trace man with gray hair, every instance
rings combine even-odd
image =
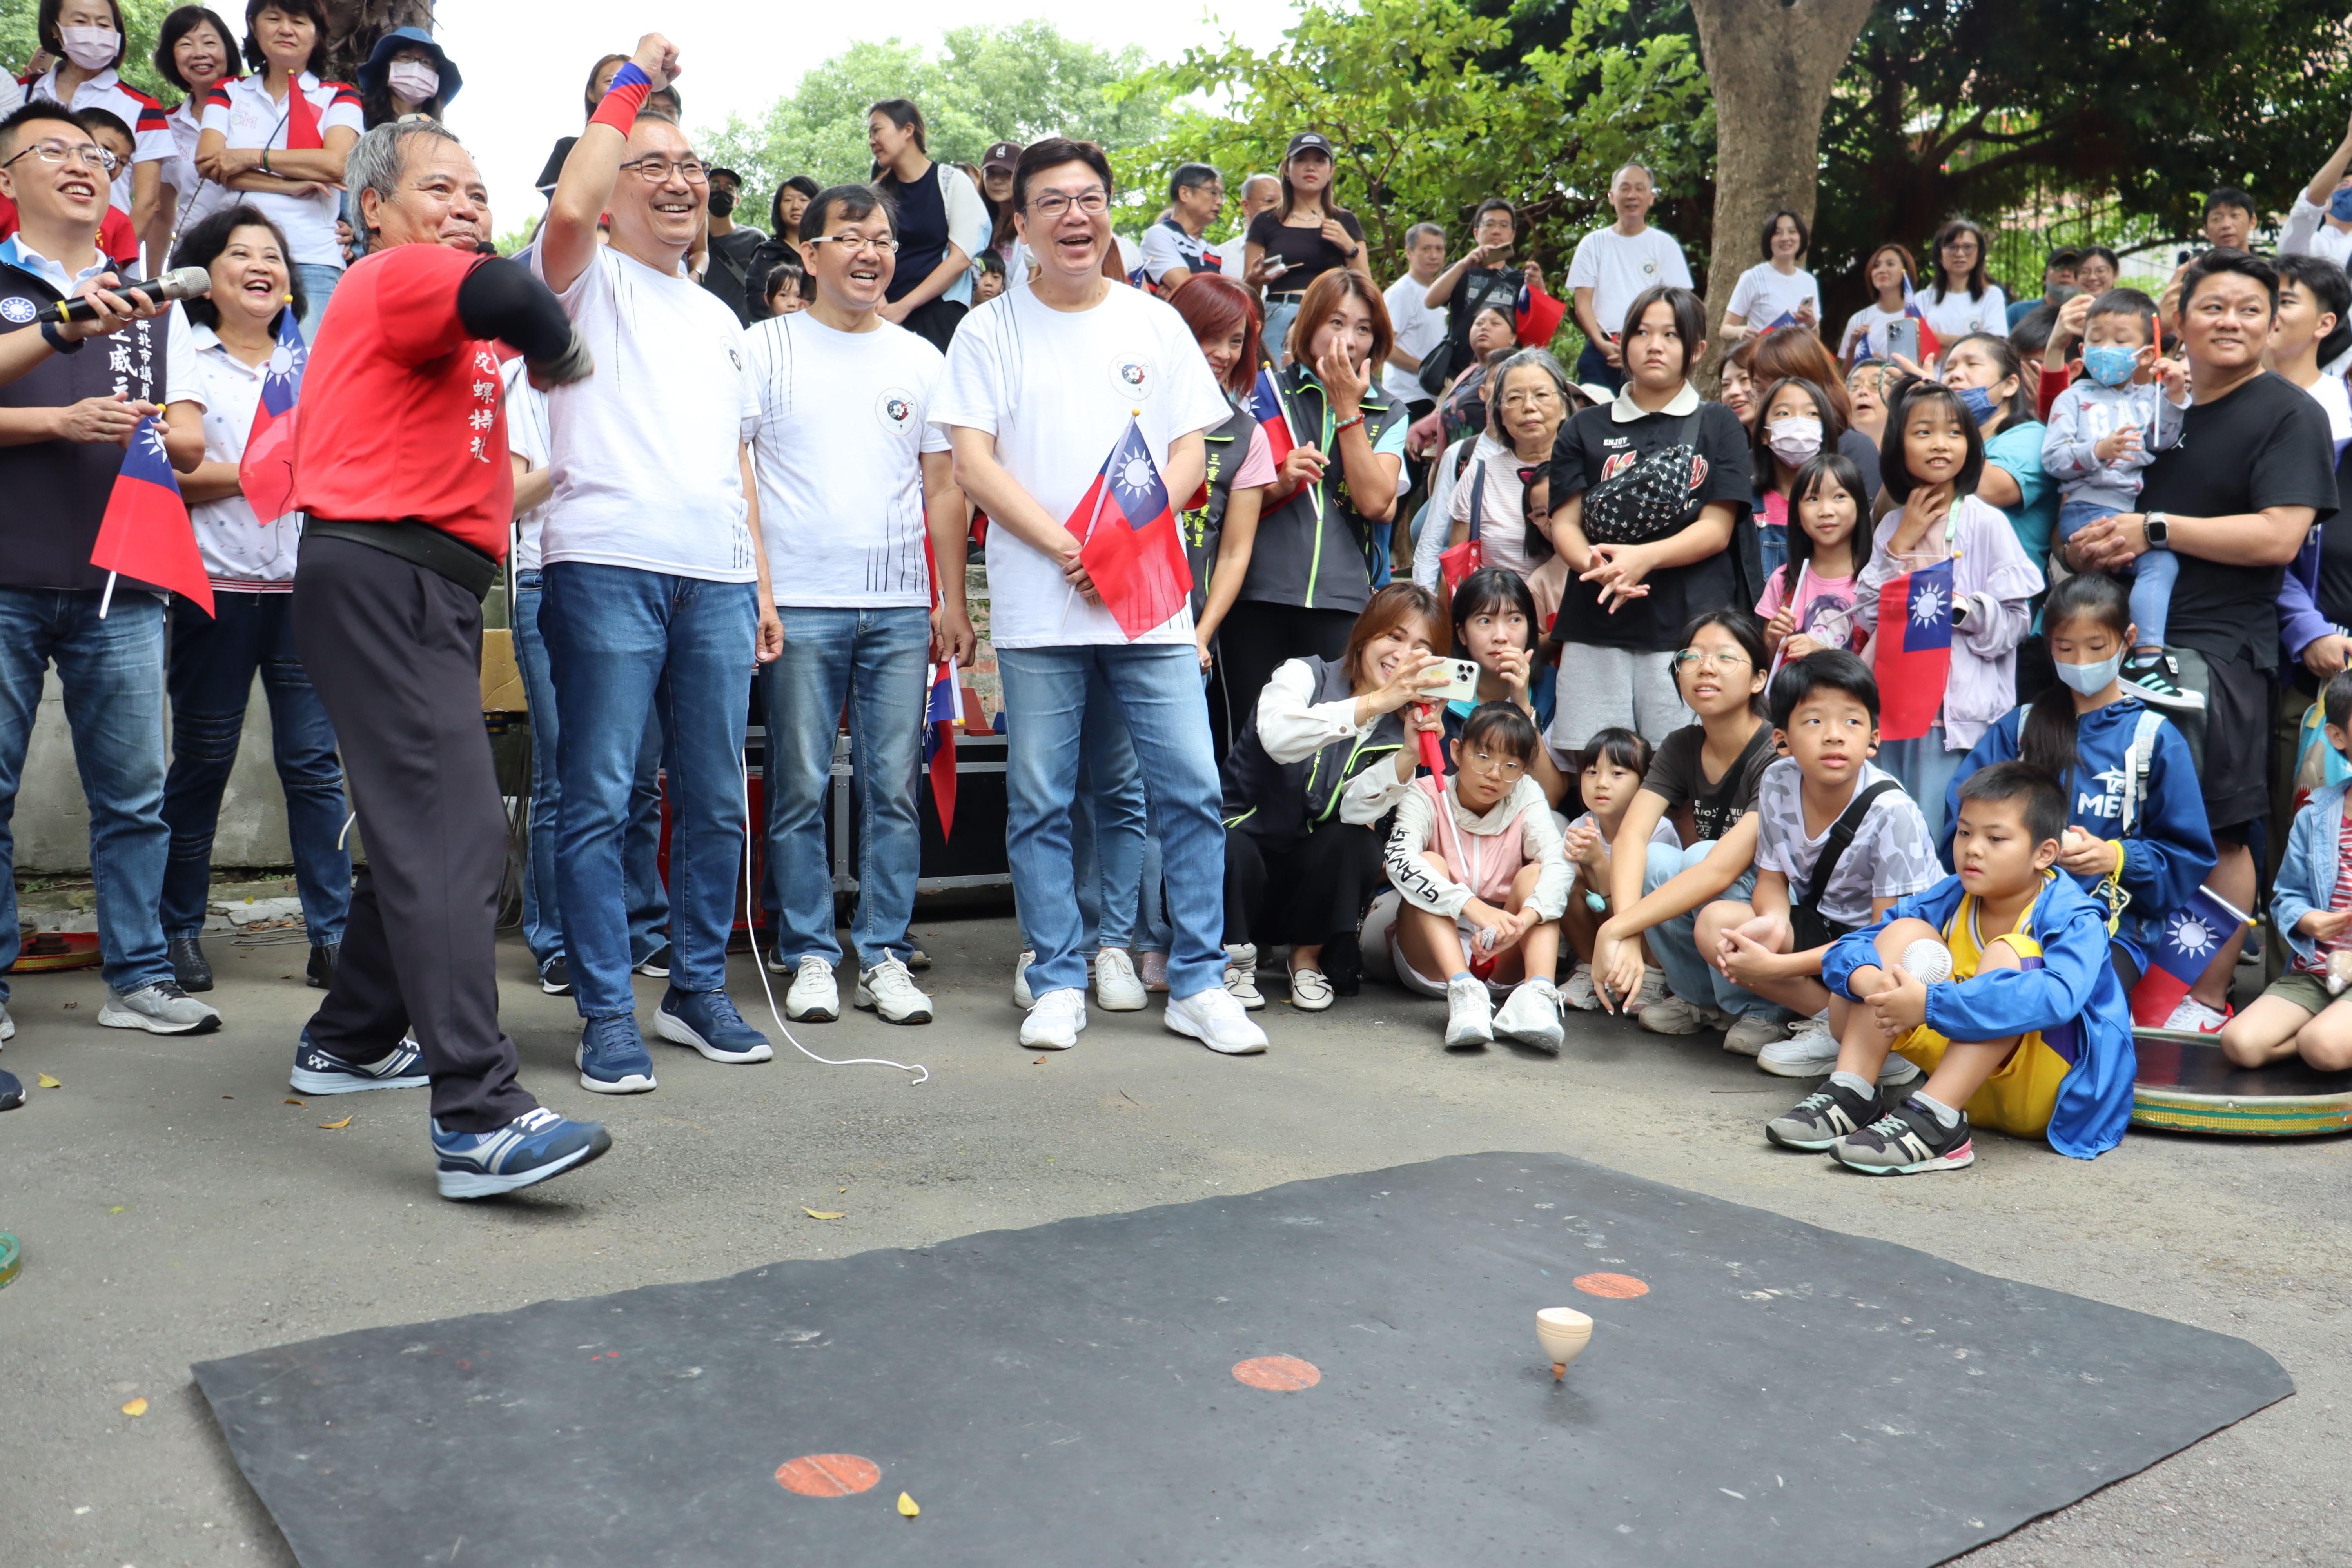
[[[1384,297],[1393,332],[1393,345],[1382,373],[1382,384],[1390,395],[1406,408],[1408,420],[1417,420],[1434,409],[1434,400],[1416,380],[1423,358],[1443,341],[1446,329],[1445,310],[1429,306],[1426,296],[1444,267],[1445,242],[1443,229],[1433,222],[1415,223],[1405,234],[1405,249],[1410,271],[1387,288]]]
[[[1281,182],[1276,174],[1255,172],[1244,177],[1240,189],[1240,215],[1233,237],[1213,248],[1220,260],[1220,271],[1228,278],[1251,287],[1244,279],[1246,235],[1251,221],[1261,212],[1276,206],[1281,199]]]
[[[482,600],[507,550],[513,487],[494,340],[520,350],[535,382],[552,386],[588,376],[591,356],[552,295],[519,264],[479,253],[489,222],[484,183],[458,141],[431,119],[403,119],[365,132],[352,149],[345,173],[371,251],[342,276],[310,352],[295,435],[296,506],[307,518],[290,610],[297,647],[338,736],[369,864],[359,872],[335,978],[298,1047],[291,1087],[313,1096],[431,1083],[432,1140],[442,1196],[463,1200],[513,1192],[593,1160],[611,1146],[602,1125],[572,1121],[540,1105],[518,1082],[519,1053],[499,1026],[494,937],[508,827],[478,701]]]

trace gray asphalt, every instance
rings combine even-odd
[[[820,1067],[786,1049],[773,1065],[728,1068],[656,1044],[659,1092],[614,1101],[576,1088],[570,1002],[540,996],[520,944],[503,946],[506,1015],[533,1089],[563,1112],[605,1120],[617,1145],[604,1162],[517,1200],[461,1207],[436,1198],[418,1091],[386,1091],[286,1105],[290,1046],[317,997],[299,984],[301,948],[211,942],[226,1030],[178,1041],[100,1029],[95,973],[16,977],[17,1035],[0,1060],[31,1085],[41,1071],[63,1081],[0,1120],[0,1226],[24,1238],[26,1271],[0,1298],[0,1565],[289,1564],[294,1560],[236,1469],[188,1373],[191,1363],[324,1334],[728,1273],[778,1258],[831,1257],[1480,1150],[1552,1150],[1851,1233],[1905,1242],[1979,1269],[2246,1337],[2286,1366],[2300,1393],[2162,1464],[1962,1559],[1973,1568],[2352,1563],[2352,1370],[2347,1353],[2352,1140],[2278,1144],[2136,1134],[2094,1164],[1989,1134],[1970,1172],[1874,1182],[1767,1149],[1759,1127],[1793,1092],[1699,1037],[1675,1042],[1580,1016],[1557,1061],[1503,1047],[1464,1058],[1438,1048],[1442,1005],[1379,986],[1317,1018],[1269,1008],[1270,1055],[1225,1060],[1163,1030],[1156,1014],[1095,1015],[1076,1050],[1043,1059],[1017,1047],[1007,986],[1015,940],[1009,920],[978,917],[923,924],[941,1017],[929,1029],[889,1028],[865,1016],[801,1032],[815,1050],[928,1063],[928,1085],[886,1068]],[[748,1016],[766,1014],[747,958],[732,985]],[[647,1017],[661,983],[639,982]]]

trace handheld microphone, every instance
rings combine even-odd
[[[153,279],[116,286],[108,291],[125,297],[133,289],[144,291],[152,300],[167,301],[208,296],[212,285],[208,268],[191,266],[172,270]],[[99,311],[84,299],[68,299],[42,309],[33,319],[33,323],[62,323],[95,318]]]

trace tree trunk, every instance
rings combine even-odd
[[[358,67],[365,61],[380,37],[396,27],[408,26],[433,30],[434,0],[324,0],[330,24],[329,79],[355,84]]]
[[[1719,325],[1738,276],[1762,257],[1758,241],[1766,216],[1782,207],[1799,214],[1811,229],[1816,203],[1821,122],[1830,90],[1870,13],[1872,0],[1689,0],[1717,112],[1717,184],[1706,293],[1710,345],[1705,374],[1710,385],[1720,360]],[[1820,325],[1826,340],[1839,326],[1824,319]]]

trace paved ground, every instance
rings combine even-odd
[[[658,1045],[659,1093],[614,1102],[579,1091],[570,1068],[571,1004],[540,996],[519,944],[505,948],[508,1016],[533,1088],[561,1110],[606,1120],[617,1147],[602,1163],[519,1201],[460,1207],[435,1198],[418,1095],[386,1092],[285,1105],[289,1046],[315,997],[298,984],[300,947],[212,948],[228,1029],[181,1043],[99,1029],[92,974],[18,976],[7,1068],[64,1081],[0,1121],[0,1226],[25,1238],[28,1264],[0,1301],[0,1563],[8,1568],[291,1563],[289,1552],[236,1470],[187,1372],[192,1362],[331,1332],[727,1273],[777,1258],[835,1256],[1478,1150],[1554,1150],[1843,1230],[1908,1242],[1970,1267],[2245,1336],[2287,1366],[2300,1394],[2147,1472],[1967,1558],[1972,1568],[2352,1563],[2352,1369],[2347,1362],[2352,1140],[2281,1146],[2140,1135],[2091,1165],[1996,1137],[1980,1137],[1978,1166],[1959,1175],[1876,1183],[1767,1149],[1759,1126],[1790,1093],[1700,1038],[1667,1042],[1610,1021],[1578,1020],[1558,1061],[1504,1048],[1460,1058],[1437,1048],[1441,1006],[1380,987],[1316,1020],[1270,1008],[1271,1055],[1229,1061],[1163,1031],[1155,1015],[1097,1015],[1078,1050],[1039,1061],[1013,1043],[1009,921],[969,918],[925,926],[942,1020],[928,1030],[890,1029],[864,1016],[803,1032],[818,1050],[927,1061],[934,1078],[919,1089],[887,1069],[822,1068],[789,1053],[771,1066],[726,1069]],[[735,993],[752,1014],[759,984],[739,960]]]

